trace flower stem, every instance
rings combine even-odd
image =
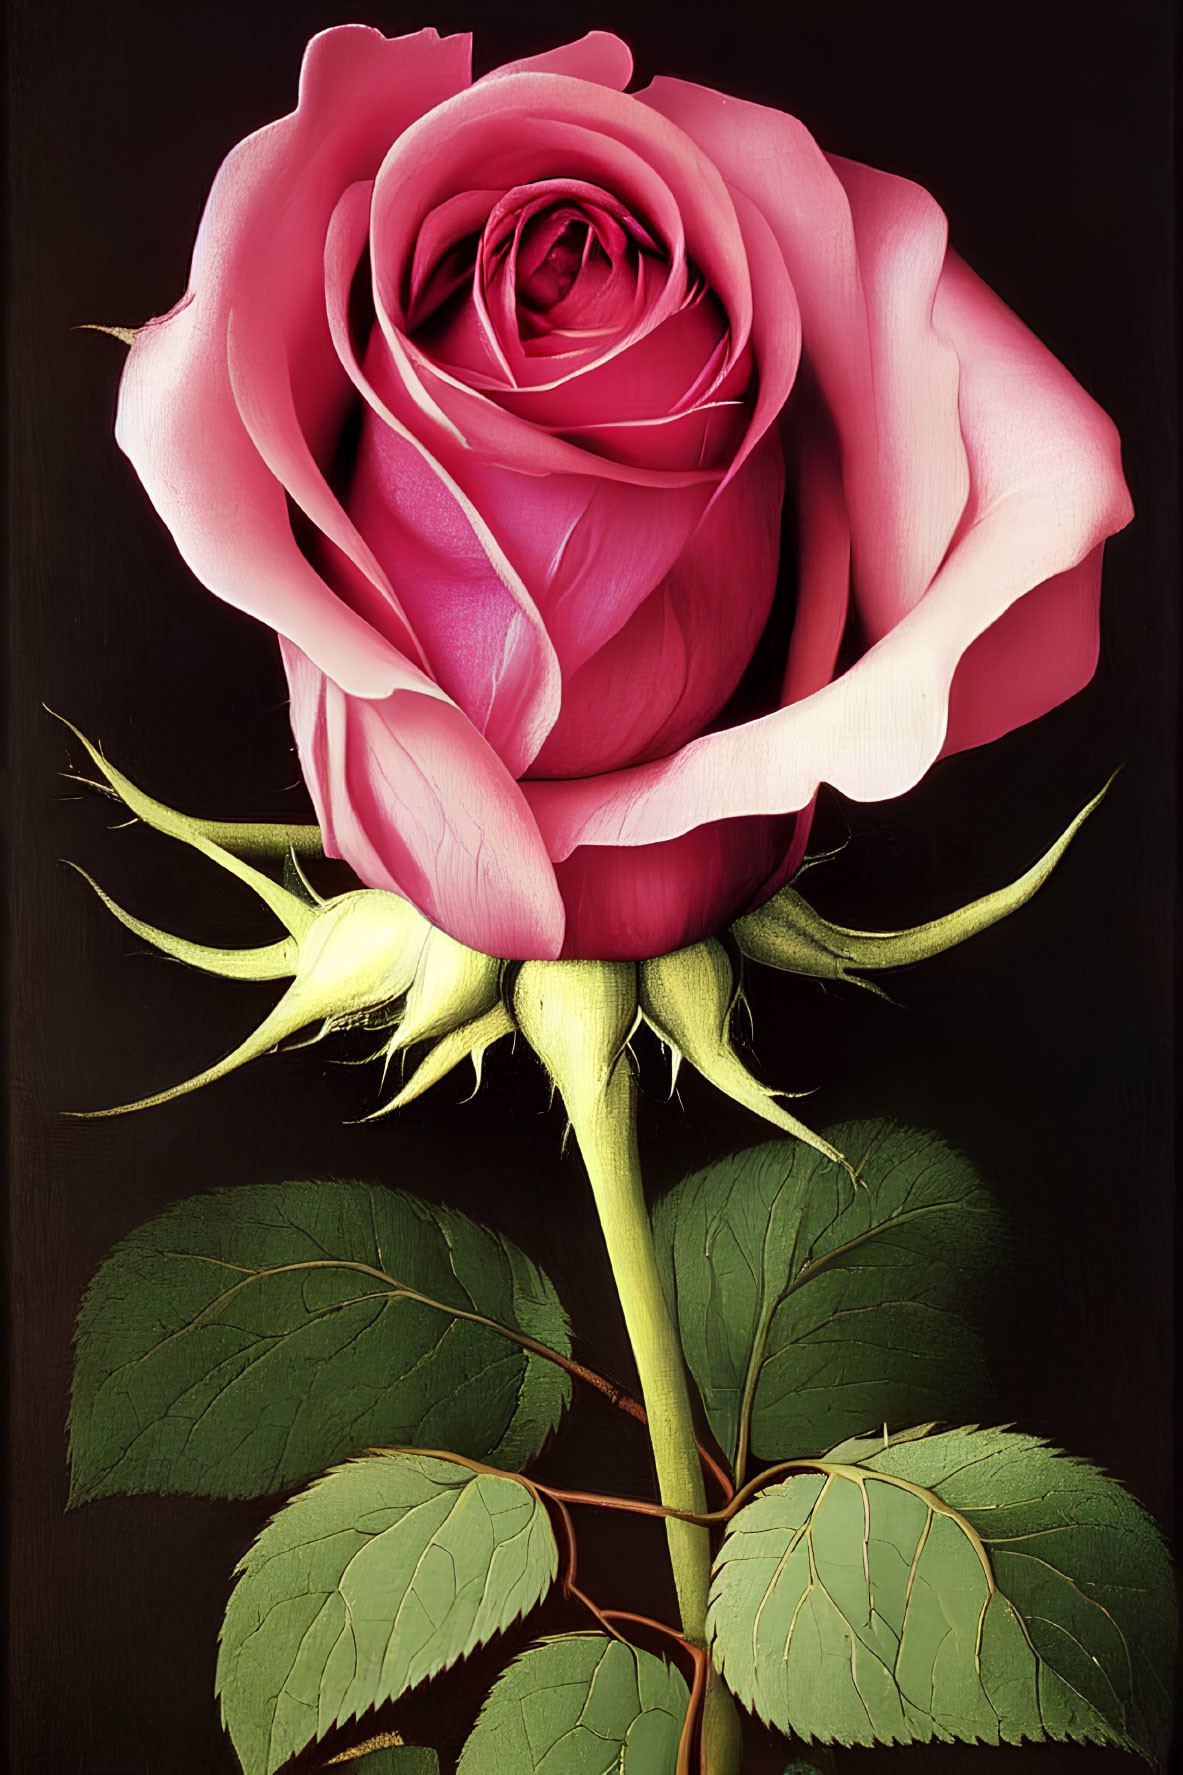
[[[667,1506],[700,1515],[706,1511],[705,1483],[697,1451],[688,1389],[679,1341],[659,1275],[641,1181],[636,1135],[635,1085],[627,1063],[619,1063],[605,1089],[572,1124],[587,1168],[638,1371],[648,1419],[661,1499]],[[703,1642],[710,1560],[708,1530],[671,1518],[667,1530],[682,1625],[692,1643]]]
[[[589,1176],[640,1379],[662,1502],[666,1507],[702,1516],[706,1510],[706,1493],[680,1342],[658,1272],[650,1221],[644,1199],[637,1142],[636,1086],[626,1059],[619,1062],[601,1093],[567,1107]],[[701,1766],[704,1775],[737,1775],[741,1760],[739,1724],[732,1698],[710,1665],[706,1650],[705,1631],[711,1560],[709,1530],[700,1525],[668,1517],[666,1527],[681,1622],[686,1640],[701,1653],[707,1675],[702,1715]]]
[[[512,984],[512,1005],[517,1024],[543,1062],[561,1094],[589,1176],[641,1384],[662,1501],[684,1640],[702,1657],[706,1673],[701,1715],[700,1775],[738,1775],[741,1761],[740,1730],[733,1700],[710,1664],[706,1646],[706,1619],[711,1567],[710,1524],[692,1519],[706,1514],[704,1470],[695,1438],[688,1383],[677,1331],[661,1282],[641,1178],[637,1136],[637,1093],[626,1047],[638,1016],[637,969],[631,962],[525,961]]]

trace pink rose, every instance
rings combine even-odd
[[[240,143],[215,178],[182,303],[136,335],[121,388],[117,435],[192,569],[211,590],[277,630],[290,683],[293,726],[329,853],[346,858],[366,884],[398,890],[461,942],[501,957],[645,957],[694,941],[762,902],[800,862],[813,796],[823,780],[858,801],[898,796],[941,755],[992,739],[1048,710],[1085,684],[1095,667],[1102,542],[1131,517],[1114,427],[1071,376],[947,247],[945,215],[909,181],[825,154],[795,118],[669,78],[630,96],[631,59],[623,43],[601,32],[470,83],[468,37],[388,39],[362,26],[327,30],[308,46],[296,111]],[[783,562],[780,513],[787,477],[793,520]]]

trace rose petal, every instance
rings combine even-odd
[[[295,640],[344,686],[376,697],[424,680],[392,644],[343,603],[304,558],[292,535],[283,488],[258,453],[234,400],[227,358],[227,333],[232,302],[248,336],[250,316],[264,306],[272,324],[301,359],[301,426],[315,433],[339,401],[341,386],[324,325],[320,257],[328,217],[343,185],[374,172],[395,131],[468,84],[469,38],[439,39],[432,30],[392,41],[365,27],[344,26],[320,34],[307,47],[296,111],[248,138],[223,162],[207,203],[195,248],[187,297],[171,314],[140,329],[130,350],[120,391],[116,434],[191,569],[212,591]],[[274,388],[281,409],[292,401],[291,386],[282,376]],[[259,405],[266,408],[269,388],[259,386]]]
[[[565,682],[561,712],[531,770],[536,777],[586,776],[671,752],[698,733],[722,708],[743,676],[770,611],[777,582],[784,473],[780,439],[772,433],[713,504],[661,584],[617,634]]]
[[[1099,611],[1103,546],[1099,544],[1081,563],[1046,581],[1012,606],[971,645],[958,664],[950,692],[948,724],[941,757],[981,745],[1031,721],[1082,689],[1091,680],[1098,661],[1100,638]]]
[[[336,554],[332,557],[337,571],[327,570],[323,559],[316,564],[333,590],[410,659],[427,670],[427,658],[388,579],[369,546],[340,505],[313,458],[298,418],[282,336],[274,329],[243,318],[244,310],[232,310],[228,318],[227,367],[240,417],[263,462],[325,540],[354,567],[346,581]],[[423,687],[435,691],[426,674]]]
[[[595,367],[552,379],[546,385],[502,391],[496,398],[501,406],[533,424],[561,430],[644,419],[664,419],[682,405],[687,394],[727,333],[727,319],[713,299],[708,296],[688,302],[656,328],[631,328]]]
[[[578,448],[512,419],[484,395],[462,385],[416,351],[403,335],[398,283],[423,214],[459,185],[514,184],[536,178],[540,165],[562,160],[564,174],[609,187],[660,232],[676,263],[683,223],[695,263],[726,309],[737,353],[746,344],[751,322],[751,292],[746,256],[733,205],[714,168],[683,133],[623,95],[559,76],[524,75],[471,89],[465,103],[440,106],[396,141],[376,181],[374,210],[375,306],[419,423],[426,422],[494,459],[537,473],[576,471],[587,466]],[[691,471],[672,473],[598,461],[596,474],[667,487],[701,476]]]
[[[739,192],[732,192],[753,291],[753,312],[749,346],[757,368],[756,398],[750,413],[746,434],[714,496],[719,499],[784,409],[795,382],[801,353],[802,323],[796,294],[774,234],[760,211]],[[730,366],[725,366],[719,387],[711,393],[725,393]]]
[[[520,74],[547,74],[562,75],[597,83],[623,92],[633,75],[633,59],[628,46],[612,33],[594,29],[577,41],[506,64],[484,75],[483,79],[489,81]]]
[[[792,815],[780,818],[725,820],[698,828],[668,842],[629,849],[582,847],[555,867],[567,911],[564,957],[635,961],[657,956],[711,936],[767,896],[769,878],[790,860],[794,870],[804,852],[806,822]]]
[[[796,496],[797,553],[797,590],[787,659],[780,701],[784,706],[810,696],[830,682],[846,626],[850,601],[850,527],[842,487],[840,455],[833,428],[812,387],[798,389],[788,429],[787,455]]]
[[[302,767],[321,825],[327,854],[345,858],[367,884],[403,893],[434,923],[464,944],[496,957],[556,957],[563,940],[564,914],[555,876],[519,787],[469,721],[451,705],[400,692],[382,701],[348,696],[290,643],[282,644],[291,693],[291,715]]]
[[[959,408],[971,473],[971,497],[956,540],[925,597],[849,671],[831,685],[760,720],[698,739],[671,758],[583,781],[531,783],[525,788],[553,859],[564,859],[579,845],[644,845],[720,818],[803,808],[824,780],[857,801],[885,801],[913,786],[942,750],[953,674],[972,643],[1025,595],[1081,563],[1132,516],[1115,427],[1068,372],[956,256],[949,253],[934,307],[934,323],[956,348],[960,364]],[[1032,694],[1048,709],[1080,687],[1081,649],[1073,648],[1061,661],[1058,649],[1037,686],[1019,670],[1020,693],[1008,692],[1014,663],[992,656],[1005,673],[995,685],[1001,732],[1033,716]]]
[[[469,239],[479,237],[490,212],[505,194],[497,189],[465,190],[444,200],[424,218],[415,242],[409,275],[406,307],[408,332],[415,332],[460,286],[472,283],[472,265],[458,269],[448,263],[456,248]]]
[[[861,462],[850,478],[861,483],[851,503],[855,583],[859,610],[868,639],[877,641],[923,596],[943,558],[967,502],[970,474],[958,410],[959,368],[957,352],[934,322],[933,310],[947,250],[947,218],[929,194],[910,181],[829,156],[849,201],[864,291],[873,376],[874,419],[865,423],[866,450],[874,450],[873,462]]]
[[[856,598],[870,641],[883,636],[921,598],[946,551],[965,504],[969,480],[958,420],[957,354],[932,322],[932,306],[947,243],[945,217],[930,196],[908,181],[825,156],[798,119],[676,80],[660,78],[640,97],[693,135],[732,185],[762,211],[780,244],[800,306],[805,351],[839,435],[851,525]]]
[[[588,658],[619,632],[675,565],[704,511],[711,489],[700,484],[659,490],[586,474],[536,477],[483,462],[477,455],[441,448],[441,453],[517,567],[538,608],[562,668],[565,686]]]
[[[516,775],[529,764],[557,715],[561,692],[558,660],[537,609],[486,521],[448,471],[386,406],[379,383],[389,374],[388,357],[376,332],[365,370],[357,362],[348,326],[349,291],[367,239],[370,187],[359,183],[348,190],[334,211],[325,252],[325,288],[330,331],[341,362],[366,402],[354,489],[349,501],[355,518],[371,538],[428,653],[434,672]]]
[[[659,491],[582,475],[536,476],[493,465],[439,434],[434,455],[400,421],[392,408],[400,390],[390,366],[381,359],[377,334],[366,359],[375,380],[364,375],[354,356],[347,325],[348,292],[366,235],[366,192],[362,187],[342,200],[330,232],[327,281],[330,320],[343,363],[377,419],[371,423],[374,447],[409,460],[396,437],[413,446],[434,473],[445,475],[467,525],[494,567],[489,609],[483,616],[491,646],[504,631],[505,597],[509,586],[527,627],[514,634],[520,646],[536,645],[535,664],[523,653],[523,669],[495,687],[507,718],[489,733],[517,775],[529,767],[559,711],[560,689],[555,659],[568,674],[618,630],[670,569],[704,510],[709,489],[693,485]],[[445,560],[420,586],[420,597],[399,577],[397,536],[392,536],[387,565],[416,621],[433,620],[429,600],[438,593],[444,601],[433,619],[441,625],[449,623]],[[527,717],[508,700],[516,684],[534,698]],[[481,710],[488,680],[472,673],[470,702]],[[479,570],[470,539],[460,532],[461,555]],[[413,552],[437,546],[428,522]],[[416,524],[405,507],[391,522]],[[545,627],[536,627],[529,610],[540,611]],[[405,488],[418,485],[420,471],[415,469]]]

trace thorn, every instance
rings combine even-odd
[[[320,906],[326,903],[324,896],[320,895],[310,881],[301,864],[294,846],[289,846],[289,857],[292,870],[314,904]]]
[[[849,831],[845,839],[838,845],[832,849],[807,856],[803,859],[797,871],[798,876],[813,868],[831,861],[841,856],[851,843],[851,836]]]
[[[896,1000],[892,996],[876,983],[854,973],[843,973],[840,977],[843,981],[861,988],[896,1009],[903,1008],[900,1001]]]
[[[103,795],[112,800],[119,801],[120,797],[110,785],[90,778],[76,771],[66,770],[58,773],[63,779],[75,782]]]
[[[134,341],[140,329],[106,325],[94,323],[78,323],[70,330],[89,330],[108,335],[119,340],[125,345],[130,347]]]

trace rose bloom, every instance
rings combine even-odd
[[[899,796],[943,754],[989,741],[1062,702],[1095,670],[1102,543],[1131,517],[1114,426],[1068,373],[950,249],[940,207],[913,182],[824,153],[795,118],[671,78],[631,95],[627,47],[602,32],[471,81],[469,37],[402,36],[347,25],[308,45],[296,111],[240,143],[218,172],[200,227],[186,296],[135,336],[121,387],[117,435],[190,567],[210,589],[279,633],[299,753],[329,854],[346,859],[366,885],[397,890],[461,942],[500,957],[646,958],[694,941],[761,903],[798,867],[819,783],[864,802]]]

